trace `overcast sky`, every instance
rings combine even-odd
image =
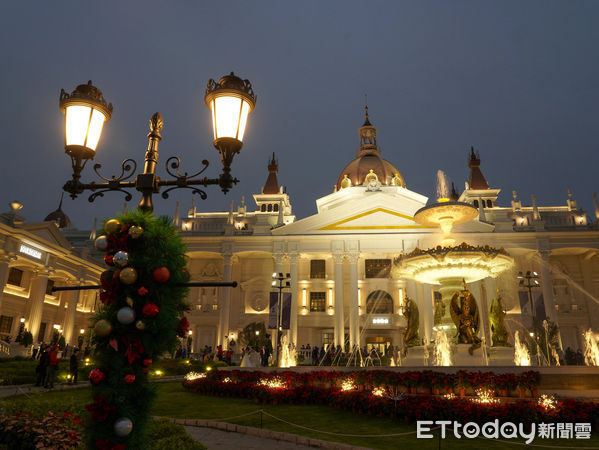
[[[357,128],[362,124],[365,93],[383,157],[399,168],[409,189],[431,197],[437,169],[443,169],[461,191],[468,176],[467,156],[470,145],[480,152],[483,172],[492,188],[502,188],[499,205],[509,205],[513,189],[528,206],[533,192],[541,205],[565,205],[569,187],[581,206],[593,213],[592,193],[599,190],[599,56],[599,1],[329,1],[99,2],[3,1],[0,7],[0,117],[4,162],[1,166],[0,212],[8,210],[7,202],[17,199],[25,205],[22,212],[28,221],[39,221],[58,206],[63,183],[70,177],[70,160],[64,153],[64,118],[58,107],[60,88],[70,91],[90,78],[114,106],[113,119],[105,125],[95,161],[102,164],[105,176],[119,173],[121,160],[131,156],[142,169],[149,117],[158,110],[164,118],[158,175],[165,177],[164,163],[169,156],[181,156],[183,171],[196,172],[202,159],[210,159],[209,177],[220,174],[220,160],[212,144],[210,114],[203,101],[206,81],[232,71],[251,81],[259,100],[250,117],[244,147],[233,163],[233,174],[242,180],[226,197],[215,186],[207,188],[208,201],[195,200],[200,211],[224,211],[232,198],[237,206],[243,194],[251,210],[255,205],[251,197],[266,181],[268,156],[276,151],[280,166],[279,181],[286,186],[298,219],[316,213],[315,199],[330,193],[343,167],[354,158],[358,143]],[[104,218],[123,208],[123,194],[109,193],[90,204],[85,194],[74,200],[66,197],[63,208],[79,229],[90,229],[95,217]],[[181,189],[167,200],[155,195],[156,212],[172,215],[178,199],[184,212],[191,204],[191,192]],[[97,180],[90,166],[84,172],[82,181]],[[140,201],[136,191],[131,207]]]

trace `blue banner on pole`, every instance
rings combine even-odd
[[[278,309],[278,292],[271,292],[269,300],[269,312],[268,325],[268,329],[277,329]]]
[[[290,329],[291,302],[291,293],[283,293],[282,306],[281,328],[286,330]]]

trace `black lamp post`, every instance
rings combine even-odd
[[[273,273],[272,278],[273,278],[272,285],[274,288],[278,289],[277,310],[277,320],[276,337],[275,341],[276,345],[275,352],[275,361],[276,367],[279,367],[280,357],[280,352],[279,348],[280,346],[281,332],[282,310],[282,295],[283,289],[287,289],[290,288],[290,274],[277,273]]]
[[[218,178],[198,177],[206,170],[209,164],[207,160],[202,160],[203,168],[193,175],[180,172],[180,158],[170,157],[166,162],[166,171],[174,179],[162,179],[156,175],[156,166],[158,162],[158,145],[161,139],[160,132],[164,124],[162,117],[159,113],[155,113],[150,120],[149,142],[145,157],[144,171],[136,176],[135,180],[130,180],[136,172],[136,162],[130,158],[123,160],[120,175],[107,178],[100,174],[101,164],[94,164],[94,171],[104,182],[81,183],[81,173],[87,162],[94,158],[104,123],[110,120],[113,108],[111,103],[107,103],[101,91],[90,82],[80,85],[70,94],[62,90],[59,104],[65,115],[65,151],[71,158],[73,172],[71,180],[67,181],[62,188],[73,198],[87,190],[91,190],[90,202],[110,191],[119,191],[126,194],[125,198],[128,202],[132,197],[126,188],[134,188],[143,194],[138,207],[145,211],[153,211],[152,194],[160,192],[162,187],[168,187],[162,194],[162,198],[168,198],[168,191],[180,188],[189,188],[203,199],[207,197],[206,193],[194,186],[218,185],[225,194],[239,180],[231,176],[231,166],[233,158],[241,149],[248,116],[255,106],[256,97],[249,81],[240,79],[232,73],[221,78],[218,82],[210,78],[205,93],[205,103],[212,112],[214,137],[213,144],[220,153],[223,169]]]
[[[535,288],[539,288],[540,284],[538,280],[539,277],[537,272],[532,271],[527,271],[525,275],[521,272],[519,272],[517,277],[520,281],[519,286],[523,288],[527,288],[528,290],[530,306],[531,306],[532,322],[534,332],[534,340],[537,346],[537,358],[540,365],[539,346],[538,340],[539,338],[538,327],[536,315],[535,306],[533,300],[532,290]]]

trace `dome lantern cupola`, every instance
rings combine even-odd
[[[368,108],[366,105],[365,110],[365,119],[363,124],[358,130],[360,140],[360,144],[355,159],[348,164],[342,171],[337,180],[335,188],[336,191],[354,186],[360,186],[364,185],[374,177],[379,182],[381,186],[396,186],[405,188],[405,182],[402,175],[394,165],[382,158],[377,142],[377,128],[370,123]]]

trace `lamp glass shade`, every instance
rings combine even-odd
[[[92,107],[78,104],[80,105],[68,105],[66,108],[65,120],[66,130],[66,146],[78,146],[87,148],[92,151],[95,151],[102,132],[103,125],[106,119],[105,115],[98,110]]]
[[[231,138],[243,141],[244,132],[246,127],[248,115],[251,109],[250,104],[243,98],[224,92],[222,96],[215,96],[211,101],[211,107],[213,122],[214,139],[227,138]]]

